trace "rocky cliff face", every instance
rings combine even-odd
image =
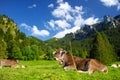
[[[113,18],[117,20],[120,22],[120,15],[118,15]]]
[[[114,18],[110,16],[104,16],[104,20],[101,22],[96,24],[90,25],[84,25],[81,29],[76,31],[74,34],[75,37],[73,38],[76,40],[81,40],[93,35],[96,31],[101,31],[110,29],[120,27],[120,15],[119,15],[115,17]]]

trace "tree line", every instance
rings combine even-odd
[[[17,25],[15,24],[13,20],[9,18],[5,15],[1,15],[0,18],[0,57],[1,59],[5,58],[12,59],[29,60],[33,60],[46,59],[51,59],[53,58],[52,55],[53,57],[52,53],[53,51],[51,47],[46,45],[45,44],[44,42],[36,38],[31,36],[29,37],[27,37],[23,32],[19,32],[21,31],[19,30]]]
[[[46,41],[43,41],[31,36],[27,37],[24,33],[19,30],[17,25],[15,24],[13,20],[4,15],[3,15],[1,16],[0,17],[0,58],[16,59],[23,60],[42,60],[40,59],[52,60],[53,58],[53,54],[52,54],[54,50],[60,48],[64,48],[68,53],[69,54],[71,50],[72,52],[72,54],[76,56],[78,56],[84,58],[94,58],[100,61],[105,64],[108,64],[113,62],[117,60],[118,60],[119,56],[118,56],[117,52],[119,52],[119,48],[116,47],[117,46],[119,47],[118,44],[116,45],[113,44],[116,42],[112,43],[115,40],[112,38],[108,36],[110,35],[114,35],[111,33],[112,34],[108,34],[109,33],[108,31],[104,32],[96,32],[96,34],[84,40],[73,40],[73,36],[69,35],[64,37],[64,38],[59,39],[55,38],[50,39]],[[108,35],[106,35],[107,32]],[[120,41],[119,39],[118,43]],[[71,43],[71,44],[68,43],[72,42]],[[118,34],[120,34],[119,32]]]

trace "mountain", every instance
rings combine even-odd
[[[113,18],[109,16],[104,16],[104,20],[103,21],[96,24],[90,25],[85,25],[79,30],[78,30],[74,33],[75,37],[75,40],[80,40],[85,39],[90,36],[91,36],[95,33],[97,32],[95,31],[100,31],[98,32],[103,31],[110,29],[116,28],[120,27],[120,15],[117,16]]]
[[[110,41],[110,44],[114,47],[115,51],[115,52],[120,59],[120,36],[120,15],[118,15],[113,18],[109,16],[104,16],[104,20],[98,23],[91,25],[85,25],[80,29],[78,30],[74,33],[72,33],[65,35],[65,37],[59,39],[57,38],[52,38],[48,40],[44,41],[38,39],[32,36],[26,36],[25,33],[19,31],[17,24],[11,19],[5,15],[0,15],[0,58],[18,59],[23,60],[30,60],[49,59],[53,59],[53,55],[52,52],[56,49],[60,48],[64,48],[68,53],[72,52],[73,54],[74,55],[79,56],[84,58],[89,57],[90,57],[90,53],[93,46],[94,41],[96,32],[98,32],[101,34],[104,32],[106,36],[107,34],[106,42],[108,37],[109,42],[107,43],[108,45]]]
[[[82,57],[89,57],[91,48],[92,48],[93,44],[94,34],[95,36],[96,32],[101,32],[99,33],[104,32],[107,36],[109,41],[112,46],[114,46],[115,51],[118,57],[120,57],[120,43],[119,45],[120,41],[120,15],[115,16],[114,18],[110,16],[104,16],[104,20],[98,23],[91,25],[85,25],[78,30],[74,33],[66,34],[65,37],[64,37],[60,39],[55,38],[45,41],[45,43],[46,43],[50,46],[52,46],[52,48],[58,48],[62,47],[63,48],[69,52],[71,49],[71,45],[72,47],[72,51],[74,55]]]

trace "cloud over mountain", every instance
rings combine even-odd
[[[94,16],[92,16],[88,18],[84,19],[83,16],[85,13],[83,9],[84,9],[83,6],[76,6],[72,7],[68,2],[64,2],[63,0],[57,0],[57,6],[54,6],[55,10],[54,8],[51,12],[51,15],[55,18],[50,20],[47,22],[47,27],[49,26],[48,30],[49,29],[54,31],[57,30],[55,35],[53,37],[61,38],[65,36],[65,34],[73,32],[71,33],[74,33],[78,28],[79,30],[81,26],[85,24],[87,24],[91,25],[98,22],[99,20],[99,18],[97,18]]]

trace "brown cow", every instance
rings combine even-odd
[[[94,59],[87,59],[81,58],[74,56],[66,54],[67,52],[64,50],[60,48],[61,49],[59,49],[56,51],[52,53],[55,55],[55,59],[57,60],[63,65],[64,69],[76,69],[81,71],[88,72],[90,74],[95,72],[96,71],[108,72],[108,71],[107,67],[98,61]]]
[[[11,67],[12,68],[16,66],[19,62],[18,60],[11,60],[5,59],[1,59],[0,62],[0,68],[4,67],[3,66],[7,67]]]

